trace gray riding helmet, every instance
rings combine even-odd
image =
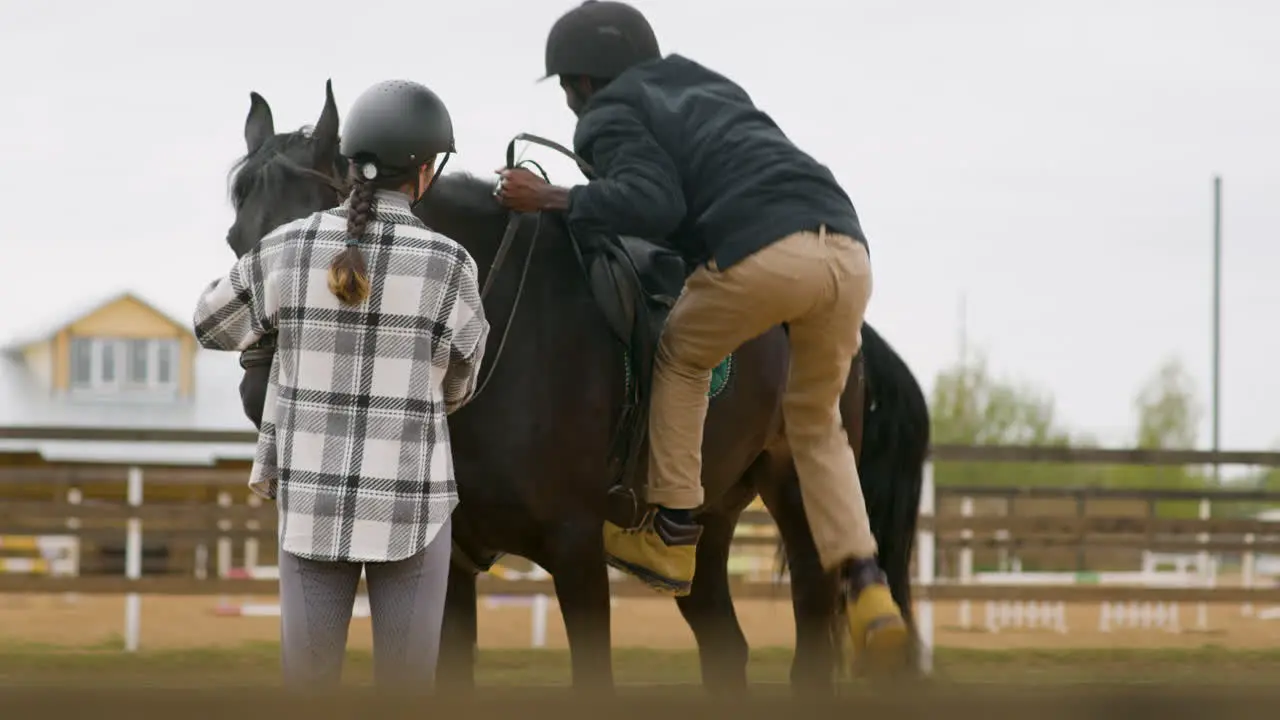
[[[607,79],[612,79],[634,65],[662,57],[654,31],[644,16],[635,8],[625,3],[606,0],[587,0],[559,18],[550,30],[545,51],[545,79],[559,75],[576,75]]]
[[[356,98],[348,114],[341,136],[339,152],[346,158],[359,162],[373,162],[379,170],[387,172],[406,171],[439,154],[456,152],[453,127],[450,114],[442,100],[428,88],[412,81],[390,80],[373,85]]]

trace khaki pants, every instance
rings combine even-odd
[[[783,404],[786,433],[798,471],[802,498],[821,562],[828,571],[847,559],[872,557],[876,552],[854,457],[838,406],[861,341],[861,328],[873,285],[869,257],[864,244],[823,229],[790,235],[720,272],[713,265],[695,270],[669,316],[657,350],[650,421],[650,468],[648,501],[674,509],[694,509],[703,503],[701,450],[712,368],[743,344],[784,321],[790,325],[790,368]]]

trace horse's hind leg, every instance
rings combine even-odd
[[[690,594],[677,599],[677,605],[694,634],[698,644],[703,684],[707,690],[716,695],[742,694],[747,688],[748,645],[736,615],[729,588],[728,569],[729,552],[735,526],[742,509],[738,507],[731,511],[699,515],[699,521],[704,529],[697,549],[696,568]],[[755,494],[753,488],[747,502]]]
[[[474,689],[477,634],[477,579],[473,572],[454,563],[449,570],[439,661],[437,665],[437,683],[443,690],[469,692]]]
[[[551,572],[566,631],[571,656],[572,682],[575,689],[589,689],[595,691],[612,691],[614,682],[611,658],[610,593],[608,574],[599,522],[560,526],[552,531],[547,562],[537,561]]]
[[[823,571],[804,510],[796,469],[789,457],[775,458],[770,467],[772,475],[757,484],[763,501],[774,519],[785,548],[789,572],[796,632],[796,648],[790,674],[793,690],[825,695],[834,694],[834,672],[837,648],[834,643],[833,624],[836,617],[838,590],[834,574]]]

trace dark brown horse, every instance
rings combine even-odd
[[[511,258],[496,276],[484,306],[493,329],[482,377],[492,374],[480,395],[449,419],[461,503],[454,517],[455,563],[450,575],[440,674],[441,686],[471,687],[476,639],[477,571],[503,552],[524,556],[550,571],[568,634],[574,686],[612,688],[609,583],[600,537],[610,479],[609,457],[614,424],[623,408],[628,378],[622,351],[591,292],[562,217],[549,213],[540,218],[525,217],[511,245]],[[710,405],[703,448],[706,507],[697,517],[704,527],[691,594],[676,601],[699,643],[704,686],[716,693],[746,690],[747,646],[731,600],[727,567],[732,534],[742,511],[759,494],[777,524],[789,567],[797,635],[792,684],[832,692],[839,639],[835,580],[820,569],[781,422],[780,401],[787,374],[788,346],[784,330],[776,328],[742,346],[734,355],[732,379]],[[921,389],[904,363],[869,325],[864,331],[864,349],[841,405],[847,428],[860,454],[861,478],[874,531],[896,600],[910,614],[908,571],[928,437],[928,414]],[[227,241],[239,257],[278,225],[337,204],[343,199],[345,163],[337,154],[338,117],[331,90],[315,130],[276,134],[268,103],[253,93],[245,130],[248,152],[236,170],[232,190],[236,217]],[[461,173],[442,176],[417,211],[426,224],[465,246],[486,276],[509,218],[491,196],[491,184]],[[240,389],[248,416],[260,421],[267,364],[248,368]]]

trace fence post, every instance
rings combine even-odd
[[[546,646],[547,619],[549,609],[549,597],[545,594],[538,594],[533,597],[531,604],[531,648],[542,648]],[[535,564],[528,577],[537,580],[544,580],[550,577],[549,573],[540,565]]]
[[[1241,566],[1242,576],[1241,585],[1248,589],[1253,589],[1255,585],[1256,559],[1252,546],[1255,542],[1255,536],[1252,532],[1244,536],[1244,541],[1248,547],[1242,555]],[[1255,607],[1250,601],[1242,605],[1241,614],[1246,617],[1252,617],[1255,613]]]
[[[75,535],[74,554],[75,577],[80,577],[80,563],[82,542],[80,534],[81,520],[73,514],[66,519],[66,527]],[[83,491],[78,487],[72,487],[67,490],[66,497],[67,503],[73,508],[80,505],[83,499]],[[64,593],[64,601],[71,603],[77,602],[79,598],[79,593],[73,592]]]
[[[215,559],[216,567],[216,577],[221,580],[229,576],[231,569],[232,542],[229,536],[219,535],[216,541]],[[223,489],[217,496],[217,503],[220,508],[227,508],[231,506],[232,500],[231,493]],[[231,529],[231,521],[224,517],[217,520],[217,528],[224,532]],[[228,602],[228,597],[224,594],[218,597],[218,606],[225,606]]]
[[[961,584],[966,585],[971,583],[973,572],[973,562],[974,554],[972,545],[967,543],[960,549],[959,562],[959,576]],[[972,614],[971,601],[967,599],[961,601],[959,608],[959,625],[966,630],[970,630],[972,623]],[[961,517],[970,518],[974,515],[974,499],[968,495],[961,499]],[[960,533],[965,541],[972,541],[974,534],[972,529],[966,528]]]
[[[919,530],[917,541],[917,553],[919,584],[924,588],[926,593],[930,592],[934,584],[936,568],[936,535],[932,525],[935,515],[935,495],[934,466],[932,461],[927,461],[924,466],[919,512],[919,518],[929,523],[931,527]],[[933,600],[927,596],[919,604],[916,620],[921,645],[919,659],[919,668],[922,674],[931,676],[933,667],[933,653],[935,626]]]
[[[230,537],[225,535],[218,535],[216,549],[216,572],[219,579],[227,578],[231,569],[232,555],[232,542]],[[230,492],[223,490],[218,493],[217,503],[220,508],[229,508],[232,503],[232,497]],[[224,517],[217,521],[218,529],[225,532],[231,529],[232,522]]]
[[[126,579],[133,581],[140,579],[142,572],[142,532],[141,521],[137,516],[127,519],[125,565]],[[136,652],[139,645],[140,624],[141,618],[140,595],[134,591],[126,594],[124,640],[126,652]],[[143,498],[143,476],[141,467],[132,466],[128,468],[127,483],[127,503],[133,509],[141,506]]]
[[[243,547],[244,555],[244,565],[247,571],[251,574],[257,569],[259,557],[259,540],[257,536],[245,538]],[[263,499],[255,493],[250,493],[246,501],[248,506],[255,509],[260,507]],[[262,528],[258,520],[249,520],[246,524],[246,529],[257,532]]]
[[[1208,551],[1200,551],[1198,558],[1201,583],[1210,580],[1213,572],[1210,568],[1209,555]],[[1206,631],[1208,627],[1207,607],[1206,603],[1202,602],[1197,604],[1197,618],[1196,623],[1198,631]],[[1211,501],[1207,498],[1200,499],[1198,515],[1200,520],[1205,521],[1209,520],[1211,516]],[[1209,533],[1198,533],[1198,542],[1207,544],[1209,540]]]

